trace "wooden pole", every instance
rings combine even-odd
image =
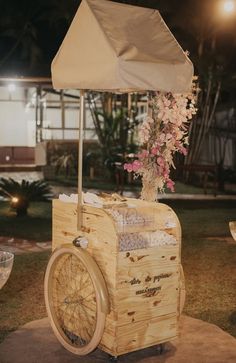
[[[79,130],[78,151],[78,195],[77,216],[77,229],[81,231],[82,223],[82,181],[83,161],[83,128],[84,124],[85,108],[85,92],[84,90],[80,90],[80,103],[79,124]]]
[[[63,141],[65,138],[65,107],[64,96],[64,92],[65,91],[61,90],[60,95],[61,111],[61,122],[62,136]]]

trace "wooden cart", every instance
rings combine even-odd
[[[99,208],[82,204],[83,125],[85,117],[85,90],[95,90],[124,93],[132,92],[155,91],[182,93],[190,91],[192,82],[193,67],[191,62],[163,21],[158,11],[102,0],[82,0],[81,4],[62,44],[52,63],[52,78],[54,89],[76,89],[80,91],[79,147],[78,168],[78,203],[65,203],[56,199],[53,204],[53,253],[47,268],[45,278],[45,295],[47,311],[56,336],[67,349],[79,355],[86,355],[98,346],[114,357],[143,348],[172,340],[178,336],[178,321],[184,298],[183,278],[180,258],[181,242],[181,229],[177,217],[169,207],[159,203],[151,203],[129,198],[124,205],[108,203]]]
[[[83,225],[82,229],[83,233],[78,238],[77,221],[77,205],[73,203],[67,203],[57,200],[53,200],[53,253],[48,265],[45,277],[45,294],[47,311],[55,334],[66,349],[76,354],[81,355],[87,354],[98,347],[114,357],[130,352],[175,339],[178,335],[178,321],[184,302],[184,282],[181,264],[181,229],[178,219],[172,209],[162,203],[150,203],[135,199],[129,199],[122,205],[106,204],[102,209],[84,204],[82,212]],[[81,247],[86,240],[89,244]],[[73,245],[73,240],[78,247]]]

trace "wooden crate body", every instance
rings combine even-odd
[[[93,256],[101,270],[108,288],[111,310],[106,320],[105,330],[99,347],[110,354],[116,356],[174,339],[178,336],[178,322],[180,311],[180,289],[181,229],[178,219],[173,211],[166,205],[159,203],[149,203],[134,199],[128,199],[129,203],[146,215],[150,214],[152,221],[144,226],[125,225],[125,230],[122,225],[118,225],[106,209],[89,206],[83,206],[83,232],[89,242],[87,251]],[[64,243],[70,243],[78,236],[77,225],[77,205],[73,203],[65,203],[58,200],[53,200],[53,250]],[[166,231],[176,239],[176,245],[145,248],[124,251],[120,251],[119,242],[120,233],[133,233],[153,230]]]

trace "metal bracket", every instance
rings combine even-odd
[[[87,249],[88,245],[88,239],[87,241],[86,237],[82,236],[80,236],[76,237],[73,241],[73,245],[76,247],[79,247],[85,249]]]

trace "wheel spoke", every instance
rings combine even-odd
[[[51,267],[52,275],[47,279],[51,279],[49,294],[50,301],[49,307],[52,312],[50,312],[51,317],[62,340],[62,345],[65,340],[65,347],[72,351],[72,347],[78,351],[82,350],[91,351],[96,347],[99,341],[98,336],[101,338],[105,321],[103,316],[100,311],[97,311],[97,288],[89,272],[91,268],[81,261],[79,254],[72,252],[68,250],[60,255],[57,253]],[[99,318],[102,322],[102,326],[99,322]],[[94,272],[99,273],[95,268]],[[98,334],[100,328],[100,333]]]
[[[90,342],[95,332],[97,311],[96,296],[92,280],[88,271],[80,260],[76,256],[69,254],[63,256],[58,260],[58,264],[55,269],[52,290],[53,304],[59,325],[67,338],[73,346],[84,346]]]
[[[88,315],[84,309],[82,305],[81,307],[84,312],[89,323],[89,327],[92,326],[91,333],[88,331],[88,324],[87,327],[85,325],[84,327],[90,336],[90,338],[93,333],[93,321],[91,325],[90,324],[90,319],[89,321],[90,317],[89,315],[88,317]]]
[[[91,282],[89,274],[86,272],[86,274],[82,275],[80,282],[80,291],[84,288],[85,284],[89,283],[90,284]]]
[[[92,294],[94,299],[95,293],[94,295],[94,291],[93,291],[85,297],[84,296],[83,300],[88,300],[89,301],[93,299],[88,299],[88,296],[89,298]]]

